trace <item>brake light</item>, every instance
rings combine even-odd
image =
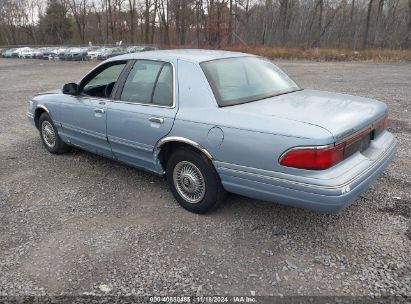
[[[344,157],[344,150],[345,144],[340,144],[336,146],[328,147],[328,146],[323,148],[319,147],[311,148],[300,148],[291,150],[281,157],[280,164],[284,166],[310,170],[323,170],[329,168],[338,163],[342,161]]]
[[[387,129],[389,125],[389,121],[387,116],[386,116],[374,125],[375,129]]]
[[[367,129],[362,131],[362,132],[348,138],[343,142],[339,144],[320,147],[299,147],[288,150],[281,156],[279,161],[281,166],[310,170],[325,170],[339,163],[352,154],[349,147],[358,142],[375,130],[375,132],[371,134],[373,139],[377,130],[383,130],[388,128],[388,119],[387,115],[373,124]]]
[[[387,115],[373,124],[368,128],[357,134],[346,139],[344,142],[334,145],[315,147],[298,147],[288,150],[281,156],[279,161],[282,166],[311,170],[322,170],[330,168],[343,160],[350,155],[350,149],[345,149],[348,147],[359,141],[374,131],[387,129],[388,125],[388,118]],[[371,134],[374,136],[375,132]]]
[[[383,121],[384,121],[383,128],[383,129],[387,129],[389,126],[389,120],[387,116],[386,116]]]

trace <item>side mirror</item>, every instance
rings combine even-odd
[[[75,83],[68,83],[63,86],[62,91],[63,94],[72,95],[77,95],[78,93],[78,85]]]

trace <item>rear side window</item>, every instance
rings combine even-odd
[[[173,102],[173,73],[171,64],[159,61],[141,60],[136,61],[125,82],[120,99],[123,101],[148,104],[154,104],[164,106],[172,106]]]

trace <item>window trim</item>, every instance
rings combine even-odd
[[[154,100],[153,100],[155,92],[157,88],[157,86],[158,80],[162,72],[164,67],[167,63],[165,62],[163,63],[162,63],[161,67],[158,73],[157,74],[153,87],[150,98],[150,104],[154,104]],[[172,93],[173,95],[173,92]]]
[[[120,75],[114,98],[111,101],[113,102],[127,104],[154,107],[172,109],[176,108],[176,69],[174,63],[169,61],[156,59],[140,58],[142,59],[134,59],[129,61],[130,65],[124,70],[124,74]],[[172,91],[173,89],[172,95],[173,101],[171,106],[157,105],[158,104],[127,101],[124,101],[120,99],[126,81],[131,71],[131,70],[137,60],[153,61],[162,63],[162,66],[157,76],[159,76],[165,64],[170,64],[172,68],[173,72]],[[153,91],[155,91],[155,87],[157,82],[157,77],[156,78],[156,82],[154,88],[153,86]]]

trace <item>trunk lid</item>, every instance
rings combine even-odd
[[[322,91],[312,90],[302,90],[296,92],[273,97],[253,102],[228,107],[233,111],[242,111],[257,115],[279,117],[285,119],[301,122],[321,127],[329,131],[337,141],[370,125],[377,120],[385,115],[387,111],[387,106],[383,103],[372,99]]]

